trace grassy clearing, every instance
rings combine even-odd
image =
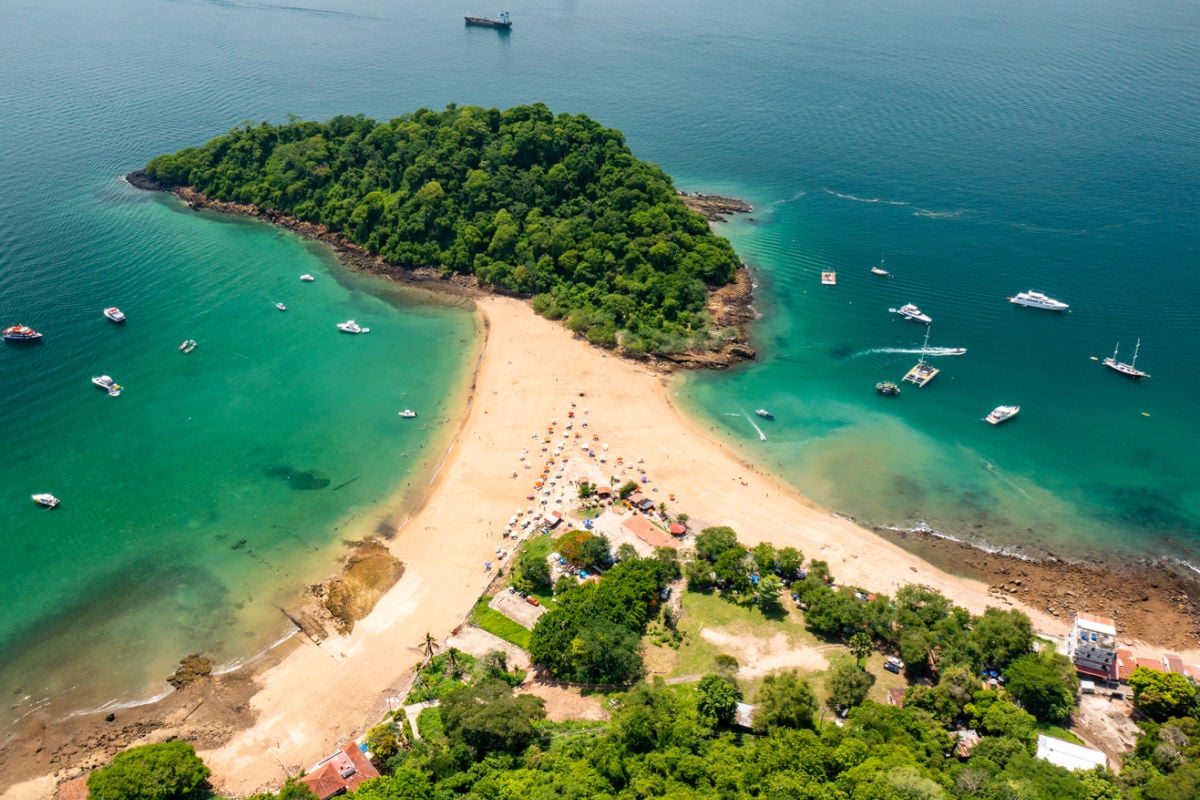
[[[417,719],[417,727],[422,739],[429,740],[444,738],[444,730],[438,707],[431,707],[420,710]]]
[[[530,640],[531,632],[511,619],[488,607],[489,598],[485,597],[478,601],[471,615],[471,622],[481,628],[523,649],[528,649]]]
[[[1055,725],[1047,723],[1042,723],[1037,726],[1037,731],[1042,734],[1070,742],[1076,744],[1086,746],[1086,743],[1070,731]]]

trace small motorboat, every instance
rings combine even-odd
[[[997,407],[986,416],[985,420],[992,425],[996,425],[1009,419],[1017,415],[1020,410],[1020,406],[1012,406],[1002,405]]]
[[[311,282],[315,280],[315,278],[312,274],[305,273],[300,276],[300,280],[304,282]]]
[[[191,352],[196,348],[198,343],[193,339],[188,339],[181,343],[178,349],[186,354]]]
[[[286,305],[282,302],[277,302],[274,304],[277,309],[281,311],[286,311]]]
[[[770,412],[765,409],[757,409],[755,413],[759,416],[765,419],[772,420],[775,418],[773,413]]]
[[[92,383],[101,389],[105,390],[110,396],[115,397],[120,395],[123,387],[115,382],[114,379],[107,375],[92,377]]]
[[[837,276],[835,271],[821,271],[821,285],[837,285]]]
[[[40,493],[31,495],[33,501],[40,506],[48,508],[55,508],[60,504],[60,500],[52,494],[46,493]]]
[[[4,340],[13,341],[34,341],[42,339],[42,334],[27,326],[19,324],[4,328],[1,334]]]
[[[121,323],[125,322],[126,318],[125,314],[117,307],[111,307],[104,309],[103,314],[106,318],[115,323]]]
[[[340,331],[353,334],[362,334],[369,333],[370,329],[367,327],[361,327],[353,320],[347,320],[346,322],[338,323],[335,325]]]
[[[881,261],[878,266],[874,266],[870,268],[870,273],[880,276],[889,276],[892,274],[882,266],[884,262],[881,257]]]
[[[888,396],[899,396],[901,392],[900,387],[893,382],[887,381],[883,381],[876,383],[875,388],[878,393]]]
[[[413,418],[417,417],[417,413],[411,409],[405,409],[399,412],[399,416],[405,418]]]

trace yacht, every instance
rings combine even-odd
[[[765,409],[757,409],[755,413],[759,416],[765,419],[772,420],[775,418],[773,413],[770,412]]]
[[[300,280],[304,282],[311,282],[315,280],[314,276],[310,274],[306,273],[300,276]]]
[[[874,266],[870,268],[871,273],[880,276],[889,276],[892,274],[883,267],[884,261],[882,257],[879,266]]]
[[[901,392],[899,386],[893,382],[887,381],[876,382],[875,387],[876,391],[883,395],[892,396],[898,396]]]
[[[60,501],[58,498],[51,494],[47,493],[40,493],[31,495],[33,501],[37,503],[38,505],[49,508],[55,508],[59,505]]]
[[[42,334],[27,326],[18,324],[4,329],[2,333],[3,340],[16,341],[34,341],[42,338]]]
[[[179,350],[185,353],[189,353],[196,348],[197,342],[193,339],[188,339],[181,343]]]
[[[123,387],[115,382],[114,379],[107,375],[92,377],[92,383],[98,387],[106,391],[110,396],[114,397],[119,396]]]
[[[277,302],[274,304],[277,309],[281,311],[286,311],[286,305],[282,302]]]
[[[889,308],[889,312],[898,314],[907,320],[914,320],[929,325],[932,321],[930,317],[922,312],[916,305],[910,303],[904,305],[899,308]]]
[[[835,271],[822,271],[821,276],[821,281],[822,285],[836,285],[837,281],[837,276]]]
[[[922,388],[938,374],[940,370],[928,363],[925,359],[928,350],[929,328],[927,328],[924,343],[921,352],[921,359],[905,374],[902,381],[914,383],[918,388]]]
[[[369,333],[370,329],[366,327],[361,327],[353,320],[349,320],[345,322],[339,323],[336,326],[340,331],[353,334],[362,334]]]
[[[111,321],[115,323],[121,323],[125,322],[126,318],[125,314],[117,307],[110,307],[103,310],[103,315]]]
[[[1012,405],[1002,405],[997,407],[986,416],[985,420],[992,425],[996,425],[1014,417],[1020,410],[1020,406]]]
[[[411,409],[404,409],[403,411],[399,412],[399,416],[406,418],[413,418],[417,417],[417,413]]]
[[[1069,309],[1069,304],[1050,297],[1042,293],[1032,291],[1021,292],[1014,296],[1007,298],[1009,302],[1026,307],[1065,312]]]
[[[1119,341],[1114,349],[1113,355],[1104,359],[1103,364],[1115,371],[1134,379],[1139,379],[1145,377],[1151,377],[1149,374],[1136,368],[1136,362],[1140,348],[1140,337],[1136,343],[1133,357],[1129,364],[1118,361]]]

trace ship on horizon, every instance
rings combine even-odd
[[[498,19],[494,19],[485,17],[469,16],[465,16],[465,25],[472,26],[487,27],[505,30],[510,30],[512,26],[508,11],[500,12]]]

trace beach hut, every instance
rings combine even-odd
[[[669,527],[669,531],[672,535],[679,536],[684,536],[687,532],[687,527],[681,523],[676,522],[671,524]]]

